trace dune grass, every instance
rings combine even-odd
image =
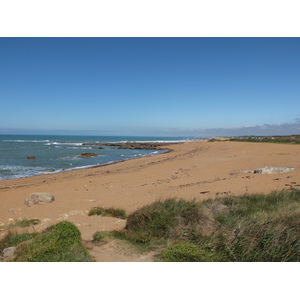
[[[187,201],[180,199],[169,199],[165,201],[160,201],[144,207],[129,215],[127,219],[126,229],[119,234],[119,238],[125,239],[136,245],[143,245],[150,248],[159,247],[163,249],[157,257],[158,261],[233,261],[244,262],[257,261],[261,262],[300,261],[300,190],[275,192],[266,195],[260,194],[212,199],[203,202]]]
[[[31,239],[37,235],[39,234],[37,233],[14,233],[9,231],[0,241],[0,254],[2,253],[5,248],[11,247],[15,247],[21,243],[23,242]]]
[[[69,221],[63,221],[47,228],[47,229],[26,242],[21,243],[17,248],[13,261],[24,262],[89,262],[94,260],[92,258],[82,244],[80,238],[81,234],[77,227]]]
[[[40,220],[36,219],[31,219],[21,218],[17,220],[8,226],[8,228],[19,227],[27,227],[39,224],[40,222]]]
[[[126,219],[126,213],[123,209],[107,208],[99,207],[95,207],[91,209],[88,214],[89,216],[96,215],[106,216],[113,217],[117,218]]]

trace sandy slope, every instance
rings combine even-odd
[[[150,157],[146,157],[95,168],[10,180],[0,181],[0,222],[6,225],[11,222],[21,217],[30,218],[37,218],[43,222],[31,230],[40,230],[60,220],[68,220],[77,224],[82,233],[83,239],[87,241],[92,239],[93,234],[97,231],[119,229],[125,227],[125,221],[114,218],[95,216],[91,217],[87,216],[88,211],[95,206],[122,208],[128,213],[159,199],[165,199],[169,197],[182,197],[186,199],[196,199],[201,200],[218,196],[260,192],[267,193],[273,190],[300,188],[300,146],[296,145],[229,142],[212,142],[195,141],[170,146],[171,152]],[[48,192],[53,194],[56,200],[52,203],[28,207],[24,206],[24,201],[32,192]],[[253,170],[264,166],[283,167],[295,167],[294,171],[290,173],[269,175],[265,174],[244,173],[245,170]],[[0,238],[5,233],[1,231]]]

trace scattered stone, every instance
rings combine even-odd
[[[26,199],[24,204],[29,207],[35,204],[39,204],[50,203],[54,201],[55,201],[55,198],[52,194],[48,193],[32,193],[30,196],[30,198]]]
[[[27,159],[36,159],[36,157],[34,156],[27,156]]]
[[[286,173],[290,172],[294,170],[294,168],[288,167],[265,167],[261,168],[254,170],[254,173],[259,174],[273,174],[282,173]]]
[[[19,210],[21,209],[14,208],[10,208],[8,211],[8,212],[13,213],[15,213]]]
[[[3,251],[3,260],[7,260],[13,257],[14,253],[15,253],[16,247],[8,247],[10,248],[5,248]]]

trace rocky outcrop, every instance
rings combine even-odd
[[[83,143],[83,145],[96,146],[100,146],[117,147],[117,149],[135,149],[154,150],[158,149],[161,147],[165,147],[177,143],[171,143],[151,142],[146,142],[142,143],[134,142],[129,142],[125,143]]]
[[[31,197],[27,199],[26,198],[24,204],[29,207],[34,205],[37,204],[51,203],[51,202],[55,201],[55,197],[52,194],[48,193],[33,193],[29,196]]]
[[[294,170],[294,168],[290,167],[264,167],[262,168],[261,168],[254,170],[254,173],[261,174],[273,174],[284,173],[288,173]]]

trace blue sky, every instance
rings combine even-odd
[[[1,106],[0,133],[58,133],[71,134],[193,136],[259,134],[300,134],[300,38],[140,38],[0,38],[0,100]]]

